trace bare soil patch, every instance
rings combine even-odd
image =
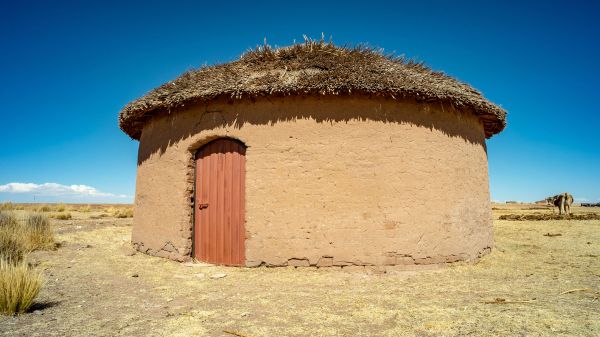
[[[338,269],[286,268],[235,268],[198,264],[183,264],[134,252],[130,247],[131,219],[100,218],[95,220],[73,211],[73,220],[53,220],[57,240],[61,245],[57,250],[31,253],[30,260],[43,271],[46,281],[33,312],[15,317],[0,316],[0,336],[232,336],[236,333],[246,336],[576,336],[599,336],[600,329],[600,220],[553,220],[495,221],[495,248],[477,264],[453,264],[437,270],[383,274],[369,272],[349,273]]]

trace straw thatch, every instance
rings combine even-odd
[[[480,92],[468,85],[439,72],[433,71],[422,64],[398,57],[383,55],[380,51],[364,47],[341,47],[321,41],[308,41],[283,48],[274,49],[266,45],[247,52],[239,60],[219,65],[202,67],[185,73],[178,78],[159,87],[125,106],[119,115],[120,128],[134,139],[139,139],[142,127],[149,117],[161,113],[173,113],[197,103],[223,98],[238,99],[266,96],[309,95],[339,95],[362,94],[389,97],[393,99],[407,98],[425,102],[439,102],[470,111],[481,118],[487,138],[504,130],[506,112],[483,97]]]

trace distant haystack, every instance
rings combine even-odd
[[[133,241],[138,249],[150,254],[183,260],[193,257],[212,263],[247,266],[267,265],[324,266],[427,264],[476,259],[492,248],[492,229],[485,140],[505,128],[505,111],[487,100],[475,89],[442,73],[433,71],[421,64],[385,55],[368,48],[345,48],[322,42],[308,41],[302,44],[276,49],[266,46],[247,52],[239,60],[188,72],[127,105],[118,116],[121,129],[134,139],[140,140]]]

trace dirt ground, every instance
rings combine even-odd
[[[0,336],[342,336],[600,336],[600,220],[497,221],[499,215],[552,211],[548,209],[530,209],[533,205],[494,205],[496,245],[491,253],[475,265],[455,264],[433,269],[389,274],[378,274],[371,271],[347,272],[338,269],[274,268],[243,269],[196,264],[182,264],[133,252],[130,247],[131,218],[118,219],[109,217],[96,218],[98,212],[83,213],[73,212],[73,220],[53,220],[59,248],[54,251],[33,252],[28,258],[45,274],[46,283],[32,312],[16,317],[0,316]],[[600,212],[600,209],[574,208],[575,213]]]

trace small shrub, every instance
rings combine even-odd
[[[64,212],[66,208],[67,207],[63,204],[59,204],[55,206],[55,211],[58,212]]]
[[[50,206],[46,205],[45,205],[38,207],[38,212],[50,212],[52,210]]]
[[[67,213],[69,212],[65,213],[58,213],[52,214],[48,217],[60,220],[68,220],[72,219],[72,217],[71,213]]]
[[[82,212],[86,213],[91,211],[91,207],[90,205],[86,205],[86,206],[81,207],[77,210],[80,212]]]
[[[27,226],[31,229],[41,229],[45,230],[50,228],[50,223],[48,219],[45,215],[39,214],[37,214],[33,213],[35,214],[30,214],[27,220]]]
[[[16,263],[21,261],[26,252],[26,235],[24,235],[23,231],[16,218],[12,213],[0,212],[0,258],[12,263]]]
[[[30,308],[41,289],[43,281],[40,273],[34,270],[33,268],[22,262],[17,264],[10,263],[0,258],[0,313],[8,315],[20,314],[25,312]]]
[[[133,217],[133,209],[131,208],[125,208],[123,209],[118,209],[113,212],[113,216],[117,218],[129,218]]]
[[[21,262],[27,252],[26,251],[27,242],[25,241],[25,237],[17,231],[18,227],[0,227],[0,259],[10,263],[16,264]]]
[[[4,203],[0,203],[0,210],[4,210],[8,211],[13,210],[15,206],[14,205],[12,202],[6,202]]]
[[[31,212],[32,211],[36,211],[38,207],[30,204],[21,204],[17,206],[16,205],[16,210],[23,210]]]
[[[11,213],[5,212],[0,212],[0,227],[13,227],[17,226],[17,220],[15,216]]]
[[[26,228],[29,245],[29,250],[44,249],[50,249],[54,248],[54,238],[52,230],[49,219],[45,215],[39,214],[30,214],[27,220],[27,224]],[[58,215],[68,215],[70,219],[70,213],[60,214]]]

